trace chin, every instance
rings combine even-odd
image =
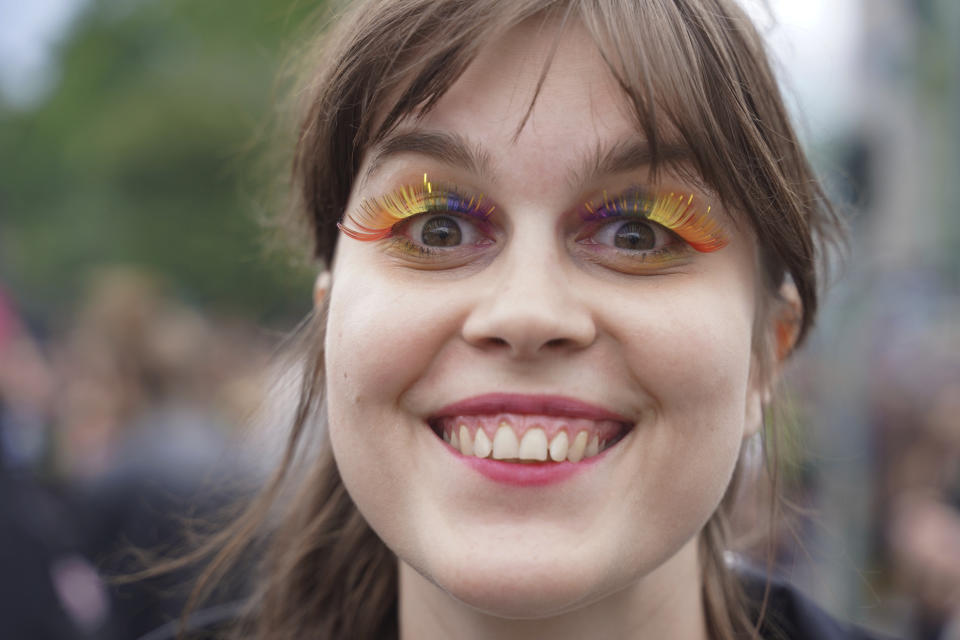
[[[434,575],[432,581],[456,600],[487,615],[508,619],[540,619],[560,615],[595,601],[614,590],[612,586],[603,587],[595,576],[582,570],[577,562],[557,567],[558,561],[552,558],[549,562],[534,563],[530,562],[504,563],[476,557],[475,562],[482,567],[475,566],[450,568],[449,575]]]

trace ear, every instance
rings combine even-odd
[[[803,314],[803,306],[797,289],[792,279],[788,279],[780,288],[778,299],[775,303],[777,307],[773,315],[774,327],[773,354],[774,360],[773,365],[774,373],[778,374],[783,364],[792,352],[796,344],[800,331]]]
[[[782,369],[783,364],[792,352],[798,338],[802,317],[802,305],[797,288],[789,278],[781,287],[758,330],[763,331],[761,353],[755,354],[747,398],[744,438],[752,437],[761,429],[763,422],[763,411],[770,401],[773,389]]]
[[[313,295],[315,308],[320,307],[327,295],[329,291],[331,283],[331,275],[329,270],[324,270],[319,273],[314,284]]]

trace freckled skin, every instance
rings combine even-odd
[[[369,523],[401,560],[402,624],[410,637],[441,637],[444,624],[468,637],[534,618],[539,632],[574,633],[591,620],[614,635],[626,629],[653,637],[703,637],[695,541],[726,489],[744,437],[757,427],[760,390],[751,381],[756,282],[756,244],[743,225],[731,228],[728,246],[711,253],[696,253],[672,270],[629,274],[583,259],[568,240],[569,212],[584,200],[569,178],[587,150],[637,134],[621,94],[586,34],[573,27],[564,37],[530,119],[517,139],[513,138],[553,40],[553,32],[522,27],[489,45],[417,127],[461,133],[490,153],[492,175],[477,176],[414,153],[391,157],[351,198],[350,208],[423,176],[466,184],[496,200],[496,244],[467,263],[452,269],[421,270],[385,254],[381,244],[340,237],[333,273],[326,352],[327,380],[327,409],[334,452],[347,489]],[[495,484],[465,467],[426,425],[425,419],[443,405],[479,394],[502,391],[568,395],[633,418],[634,430],[591,469],[560,485],[521,489]],[[600,179],[609,181],[632,183],[646,178],[643,171]],[[707,201],[711,196],[679,183]]]

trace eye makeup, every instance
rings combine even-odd
[[[584,221],[591,222],[618,219],[640,218],[656,223],[673,232],[698,252],[707,253],[719,250],[729,243],[727,231],[711,212],[711,205],[702,211],[694,204],[694,194],[672,193],[652,193],[643,187],[635,187],[611,199],[604,190],[601,202],[589,202],[584,205],[581,216]]]
[[[605,190],[600,199],[586,202],[576,210],[583,225],[574,238],[574,245],[585,259],[625,272],[643,274],[667,266],[681,264],[693,251],[704,253],[718,251],[729,243],[729,234],[708,206],[702,210],[692,193],[661,192],[645,186],[634,186],[611,198]],[[490,218],[496,208],[485,201],[483,195],[474,196],[454,185],[434,185],[424,172],[422,184],[402,185],[382,196],[365,199],[337,225],[350,238],[364,242],[385,241],[384,252],[423,268],[444,269],[468,263],[477,250],[495,243],[498,235]]]
[[[375,241],[392,237],[398,224],[419,214],[432,213],[449,213],[467,216],[484,227],[495,207],[484,202],[484,195],[472,196],[461,195],[461,190],[453,185],[433,185],[424,172],[423,184],[401,186],[394,191],[383,196],[364,200],[355,214],[347,214],[343,222],[338,224],[338,228],[348,237],[361,241]]]

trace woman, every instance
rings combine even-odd
[[[316,256],[327,268],[318,280],[315,313],[303,335],[309,366],[286,458],[275,480],[249,512],[216,542],[226,544],[199,588],[215,583],[221,570],[270,522],[262,578],[239,636],[273,638],[730,638],[795,632],[808,623],[825,635],[842,629],[829,621],[777,619],[778,598],[725,563],[725,511],[733,499],[743,445],[758,434],[778,369],[809,330],[817,308],[817,258],[824,242],[840,229],[799,147],[757,35],[742,11],[729,0],[368,0],[347,10],[324,40],[309,85],[294,169]]]

